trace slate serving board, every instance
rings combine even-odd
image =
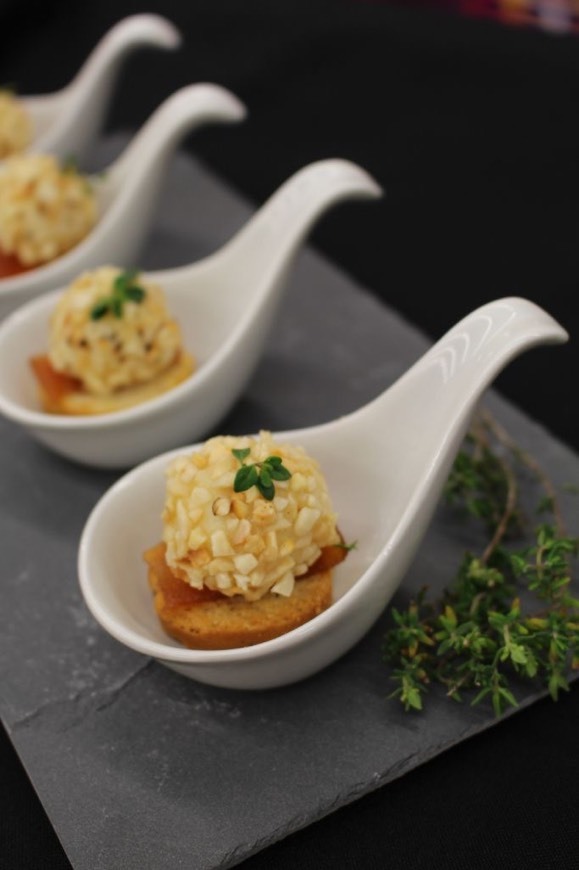
[[[407,715],[386,698],[392,688],[381,651],[387,616],[342,660],[310,680],[277,691],[246,693],[216,689],[191,682],[117,644],[94,623],[81,600],[76,577],[76,547],[87,513],[118,474],[86,469],[53,456],[12,424],[0,420],[0,537],[3,554],[0,621],[0,711],[5,725],[71,861],[77,870],[229,867],[289,833],[401,775],[458,742],[496,723],[489,709],[455,706],[434,691],[423,716]],[[307,250],[300,254],[264,357],[245,395],[218,429],[232,433],[313,425],[357,408],[391,384],[429,345],[424,337],[320,256]],[[247,218],[253,209],[202,166],[181,155],[174,161],[142,265],[158,269],[191,261],[218,248]],[[465,548],[473,544],[469,531],[447,512],[439,513],[399,593],[399,604],[426,581],[440,587],[453,574]],[[579,480],[579,459],[541,428],[494,395],[488,401],[503,424],[539,458],[557,484]],[[577,528],[579,508],[570,496],[564,507],[571,528]],[[119,141],[108,142],[98,154],[104,163],[119,149]],[[543,694],[520,690],[521,709]]]

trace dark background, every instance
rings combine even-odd
[[[128,13],[161,11],[182,30],[186,45],[175,55],[143,50],[127,62],[108,122],[108,130],[133,129],[174,89],[196,81],[215,81],[228,87],[247,104],[251,116],[242,126],[197,132],[187,147],[254,201],[262,202],[284,179],[307,162],[331,156],[349,157],[369,170],[388,191],[384,202],[334,210],[315,231],[311,242],[357,278],[367,288],[434,338],[479,304],[504,295],[523,295],[546,307],[574,336],[579,335],[577,296],[579,275],[579,39],[504,27],[413,5],[313,0],[199,0],[190,3],[74,2],[63,0],[0,0],[0,83],[14,84],[23,95],[55,90],[66,84],[107,27]],[[544,701],[248,861],[246,868],[489,868],[579,868],[578,786],[579,768],[579,692],[576,688],[556,705]],[[579,450],[579,418],[576,407],[579,344],[574,339],[564,349],[535,351],[512,364],[497,382],[500,391]],[[0,866],[8,868],[65,868],[70,867],[5,736],[1,740]]]

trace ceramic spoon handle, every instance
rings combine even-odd
[[[419,406],[428,417],[440,416],[442,408],[459,416],[463,411],[473,407],[484,390],[505,366],[519,354],[537,345],[559,343],[568,340],[567,332],[545,311],[530,301],[515,297],[494,301],[476,310],[458,323],[417,362],[397,385],[398,389],[418,392],[415,407]]]
[[[245,108],[235,96],[220,86],[209,84],[198,84],[178,90],[158,108],[107,172],[103,181],[97,184],[103,205],[109,209],[106,224],[106,234],[122,233],[140,240],[142,236],[142,228],[148,224],[152,210],[158,198],[160,188],[168,163],[176,148],[185,135],[201,125],[213,122],[231,122],[244,118]],[[131,251],[138,245],[131,243],[126,246]],[[105,234],[105,222],[103,221],[103,237]]]
[[[273,272],[281,280],[304,239],[314,224],[325,211],[342,200],[357,198],[374,198],[381,195],[381,189],[371,176],[356,164],[340,159],[329,159],[310,164],[293,175],[278,189],[223,251],[228,263],[228,269],[234,264],[236,269],[245,282],[266,281],[271,284]]]
[[[513,359],[524,351],[537,345],[565,342],[568,337],[564,329],[546,312],[530,301],[520,298],[506,298],[489,303],[474,311],[455,326],[389,389],[360,413],[360,418],[377,434],[372,448],[384,456],[403,456],[405,485],[411,489],[413,480],[417,487],[427,478],[438,480],[435,488],[442,486],[469,424],[473,412],[483,392],[503,368]]]
[[[106,109],[123,62],[133,51],[144,46],[150,46],[168,50],[177,48],[181,41],[179,33],[169,21],[157,15],[144,14],[129,17],[118,23],[101,39],[70,84],[62,90],[54,94],[27,98],[28,103],[40,126],[34,146],[35,151],[53,153],[62,157],[73,156],[80,160],[100,129]]]

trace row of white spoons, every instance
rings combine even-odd
[[[159,539],[167,462],[176,454],[195,449],[196,444],[152,459],[127,473],[104,495],[91,514],[82,535],[78,565],[81,587],[88,607],[102,626],[120,642],[195,680],[228,688],[263,689],[294,682],[319,671],[350,649],[378,619],[402,579],[426,531],[451,466],[482,392],[510,360],[533,345],[565,342],[567,334],[549,315],[528,300],[513,298],[489,303],[460,322],[400,379],[374,401],[354,413],[320,426],[276,434],[279,443],[302,445],[322,466],[342,530],[358,545],[334,571],[334,602],[328,609],[294,631],[255,646],[218,651],[200,651],[183,648],[166,636],[154,613],[141,554]]]
[[[117,639],[191,677],[211,684],[241,688],[265,688],[298,680],[320,669],[350,648],[376,620],[398,585],[424,534],[454,458],[482,392],[511,358],[534,345],[566,341],[566,332],[536,305],[523,299],[504,299],[489,304],[467,316],[386,392],[356,413],[317,427],[279,434],[279,440],[301,445],[321,462],[342,526],[360,545],[336,571],[336,601],[328,610],[289,634],[253,647],[217,652],[186,650],[167,638],[157,622],[144,576],[142,552],[157,540],[166,464],[173,453],[159,455],[125,475],[103,497],[88,520],[80,545],[79,570],[83,594],[94,616]],[[48,318],[60,289],[22,305],[0,325],[0,411],[59,454],[96,466],[128,466],[209,432],[242,392],[259,359],[293,259],[314,221],[331,205],[348,197],[378,197],[381,188],[361,168],[340,159],[314,163],[294,175],[222,250],[198,263],[148,276],[165,288],[171,309],[183,327],[185,343],[198,356],[199,368],[187,381],[166,394],[131,409],[93,418],[66,418],[41,412],[27,360],[45,344]],[[86,241],[60,260],[29,275],[0,280],[0,314],[64,282],[81,270],[107,262],[131,263],[147,228],[167,161],[182,135],[202,122],[240,120],[245,109],[233,95],[214,85],[197,85],[178,92],[163,105],[107,173],[99,191],[102,219]],[[167,47],[177,42],[174,31],[148,17],[152,30],[139,30]]]

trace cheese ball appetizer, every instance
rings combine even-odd
[[[29,115],[21,102],[8,90],[0,89],[0,160],[26,150],[32,141],[32,124]]]
[[[168,467],[162,542],[145,554],[157,612],[166,632],[190,648],[218,649],[246,646],[276,637],[307,621],[330,605],[332,596],[331,569],[346,556],[347,549],[342,543],[327,486],[318,464],[298,446],[276,444],[269,432],[261,432],[257,438],[223,436],[210,439],[198,452],[178,457]]]
[[[97,207],[95,195],[87,179],[71,167],[62,166],[53,156],[31,154],[11,157],[0,163],[0,254],[13,261],[13,274],[48,263],[70,250],[86,237],[97,221]],[[5,265],[0,275],[5,277],[10,273]]]
[[[124,271],[115,267],[107,266],[80,276],[61,295],[52,315],[49,330],[48,354],[30,360],[40,386],[40,398],[44,410],[53,413],[85,415],[107,413],[135,405],[162,393],[181,382],[194,371],[194,360],[183,348],[180,328],[169,312],[162,289],[154,283],[144,279],[135,271]]]

